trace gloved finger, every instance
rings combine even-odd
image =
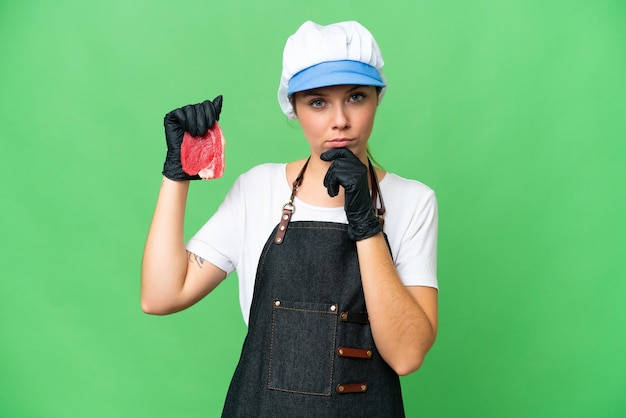
[[[185,114],[181,108],[177,108],[167,113],[164,119],[167,126],[168,125],[172,128],[178,127],[182,128],[184,124]],[[175,124],[177,126],[171,126]]]
[[[332,163],[327,172],[324,178],[323,184],[327,189],[327,191],[330,197],[334,197],[338,195],[339,191],[339,185],[340,187],[339,181],[336,175],[335,167],[335,163]]]
[[[193,136],[200,136],[197,127],[197,120],[196,111],[193,105],[188,105],[183,107],[183,110],[185,114],[185,120],[184,129],[189,132]]]
[[[209,128],[212,124],[207,120],[209,116],[205,104],[208,100],[198,105],[195,105],[194,107],[196,111],[196,127],[198,132],[198,136],[204,136]]]
[[[222,95],[218,95],[213,101],[213,105],[215,114],[215,120],[218,121],[220,116],[223,102],[223,98]]]
[[[201,106],[205,114],[205,121],[207,128],[208,129],[212,128],[216,120],[215,109],[213,103],[209,100],[205,100],[202,104]]]
[[[326,151],[320,155],[320,159],[324,161],[332,161],[338,158],[342,158],[347,150],[344,148],[336,148]]]

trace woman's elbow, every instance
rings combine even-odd
[[[423,364],[427,354],[432,346],[435,340],[425,345],[412,347],[413,349],[396,352],[393,358],[389,359],[388,364],[399,376],[406,376],[419,370]]]
[[[141,297],[141,308],[143,312],[150,315],[154,315],[161,316],[166,315],[177,312],[179,310],[175,307],[158,300],[159,299],[152,298],[142,294]]]
[[[153,315],[164,315],[168,313],[163,310],[163,309],[156,305],[153,305],[146,301],[142,299],[141,303],[141,307],[142,311],[146,314]]]
[[[142,300],[141,303],[141,307],[142,311],[146,314],[153,315],[162,315],[161,311],[160,311],[153,306],[146,302]]]
[[[417,371],[422,365],[424,360],[424,356],[419,356],[419,357],[403,359],[403,360],[395,362],[396,363],[390,365],[397,375],[401,376],[406,376]]]

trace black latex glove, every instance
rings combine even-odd
[[[339,185],[345,189],[344,206],[349,223],[348,232],[349,237],[356,241],[371,237],[382,231],[382,226],[375,214],[368,185],[369,170],[352,152],[344,148],[337,148],[325,152],[319,157],[325,161],[332,161],[324,179],[324,185],[331,197],[335,197],[339,192]]]
[[[189,132],[192,136],[202,136],[219,120],[222,104],[222,95],[216,97],[213,101],[207,100],[198,104],[188,105],[174,110],[165,115],[164,124],[167,145],[168,149],[163,169],[163,175],[172,180],[191,180],[202,179],[199,175],[190,176],[182,170],[181,153],[181,145],[183,140],[183,136],[185,131]]]

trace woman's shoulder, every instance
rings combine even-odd
[[[380,182],[380,187],[383,200],[387,210],[385,225],[389,224],[389,231],[405,230],[410,225],[414,225],[413,221],[420,218],[423,222],[424,217],[429,217],[437,212],[437,198],[433,189],[420,181],[413,179],[405,178],[392,173],[387,173]]]
[[[255,166],[240,175],[240,181],[257,184],[262,182],[265,186],[270,182],[276,182],[280,185],[285,184],[287,185],[292,183],[306,161],[306,158],[288,163],[263,163]]]
[[[276,195],[288,195],[289,189],[286,181],[285,170],[286,163],[264,163],[254,166],[240,174],[231,188],[230,193],[238,198],[253,203],[250,207],[258,205],[262,202],[272,201]]]
[[[384,193],[386,192],[390,194],[399,196],[406,195],[404,196],[411,195],[420,198],[426,196],[435,194],[432,188],[418,180],[401,177],[395,173],[387,172],[380,182],[381,191]]]
[[[267,184],[276,181],[284,181],[285,177],[285,171],[286,163],[264,163],[255,166],[242,173],[239,177],[239,181],[248,184],[250,183],[255,184],[260,184],[258,183]]]
[[[284,175],[284,171],[285,169],[286,163],[263,163],[254,166],[243,173],[242,175],[254,176],[255,175],[264,174],[271,175],[275,175],[279,173]]]

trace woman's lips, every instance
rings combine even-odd
[[[345,138],[339,138],[328,141],[328,145],[333,148],[342,148],[348,146],[352,141],[351,139]]]

